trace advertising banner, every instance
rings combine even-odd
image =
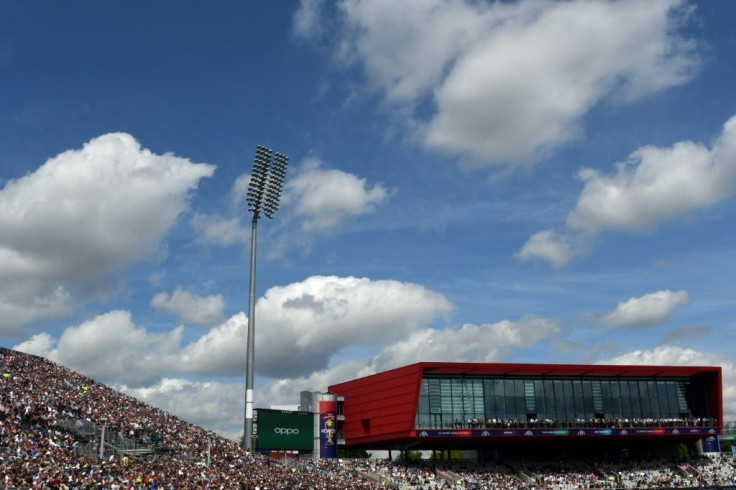
[[[702,440],[703,448],[703,453],[720,453],[720,447],[719,443],[718,438],[714,436],[710,436]]]
[[[257,416],[257,432],[253,430],[258,437],[257,441],[259,450],[280,450],[303,451],[313,451],[314,433],[313,413],[263,409],[258,409],[254,421]]]
[[[414,431],[414,437],[500,437],[533,436],[597,436],[666,435],[701,434],[705,436],[711,436],[718,441],[715,437],[718,433],[719,429],[686,427],[674,428],[585,428],[557,429],[498,429],[448,430],[426,429]]]
[[[336,401],[319,401],[319,408],[320,456],[320,458],[337,458],[337,422],[336,415],[337,405]]]

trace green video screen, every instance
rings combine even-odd
[[[257,409],[257,440],[259,449],[280,450],[312,451],[314,443],[314,415],[307,412],[294,412],[290,411]]]

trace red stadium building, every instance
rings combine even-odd
[[[482,454],[518,456],[537,451],[548,454],[589,454],[593,451],[611,455],[642,453],[649,455],[672,453],[683,443],[692,450],[705,451],[722,431],[722,376],[720,367],[456,363],[422,362],[331,386],[329,390],[345,400],[341,409],[344,421],[338,429],[347,448],[412,450],[423,449],[473,449]]]

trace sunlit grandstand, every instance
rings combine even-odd
[[[495,489],[536,488],[653,488],[679,486],[728,486],[736,483],[736,467],[732,456],[691,454],[659,459],[611,458],[607,461],[593,458],[553,458],[547,461],[534,461],[520,457],[491,459],[484,461],[463,459],[462,452],[455,451],[457,439],[447,440],[428,458],[417,452],[403,451],[394,459],[315,459],[309,452],[264,454],[247,451],[237,444],[45,359],[2,348],[0,355],[2,378],[0,393],[0,481],[3,488],[108,488],[112,489],[145,488],[348,489],[369,488],[418,489],[456,488]],[[353,413],[347,392],[345,409],[347,422]]]

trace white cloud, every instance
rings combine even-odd
[[[723,132],[710,150],[704,146],[690,141],[679,142],[669,148],[643,147],[632,153],[628,161],[617,164],[615,174],[606,176],[592,169],[585,169],[579,174],[585,185],[575,209],[567,218],[568,228],[596,231],[603,229],[646,230],[656,226],[662,222],[696,210],[703,209],[732,196],[736,191],[736,116],[725,123]]]
[[[324,0],[301,0],[300,5],[293,17],[293,32],[298,39],[306,39],[318,37],[322,32],[322,25],[320,16],[324,7]]]
[[[465,325],[457,330],[448,328],[441,330],[426,328],[419,329],[400,339],[383,347],[374,357],[367,359],[352,359],[302,376],[278,379],[257,390],[256,398],[264,404],[296,404],[301,390],[325,390],[331,385],[421,361],[470,362],[499,362],[516,351],[533,345],[543,340],[556,337],[562,331],[557,321],[530,316],[526,316],[516,322],[505,320],[493,324]]]
[[[322,370],[312,372],[302,376],[277,379],[270,382],[254,391],[254,400],[262,406],[298,404],[300,391],[326,391],[331,385],[357,378],[375,374],[376,372],[369,359],[354,359],[343,362]]]
[[[233,316],[221,325],[214,328],[198,339],[186,346],[178,357],[179,371],[200,374],[223,375],[234,376],[245,372],[245,364],[247,318],[245,314],[241,312]],[[260,372],[261,351],[257,349],[258,364],[255,371]],[[256,331],[256,340],[261,332]],[[261,319],[256,309],[256,317]]]
[[[666,20],[674,2],[521,2],[512,18],[499,19],[476,44],[462,55],[443,84],[434,94],[439,111],[428,127],[427,144],[431,147],[466,155],[479,164],[490,162],[522,162],[535,159],[547,152],[578,137],[581,132],[578,120],[604,98],[638,98],[689,79],[693,62],[689,57],[690,45],[672,37],[668,31],[674,25]]]
[[[241,206],[247,210],[247,203],[246,199],[247,195],[247,190],[250,184],[250,174],[246,173],[239,176],[232,185],[229,195],[230,207],[237,212],[240,211]]]
[[[314,240],[314,234],[332,232],[356,217],[373,213],[377,207],[387,202],[392,193],[380,184],[369,185],[365,178],[335,169],[323,169],[321,160],[310,158],[298,169],[293,170],[287,177],[280,202],[280,209],[277,215],[285,222],[294,220],[298,222],[299,233],[293,231],[294,227],[279,227],[267,238],[270,242],[267,252],[268,256],[278,256],[286,249],[295,245],[308,249]],[[229,204],[233,213],[227,215],[196,213],[190,222],[198,235],[198,241],[224,247],[247,242],[250,238],[250,227],[243,226],[243,212],[239,208],[246,205],[244,199],[250,179],[250,174],[243,174],[234,182],[229,195]]]
[[[240,243],[245,243],[250,237],[249,230],[242,226],[240,216],[226,217],[218,215],[210,215],[202,213],[196,213],[192,218],[191,223],[193,228],[198,234],[198,241],[215,245],[226,247]]]
[[[299,374],[271,380],[255,387],[254,404],[258,407],[299,404],[300,391],[325,391],[331,385],[420,361],[497,362],[517,350],[556,336],[561,332],[558,322],[528,315],[517,322],[503,321],[494,324],[466,325],[459,330],[422,328],[413,331],[408,338],[403,338],[383,347],[377,355],[371,358],[349,360],[316,370],[304,369]],[[156,384],[145,388],[131,389],[126,387],[123,391],[233,439],[237,439],[242,433],[244,384],[205,383],[176,379],[164,379]],[[227,349],[228,341],[201,346],[200,354]],[[234,335],[242,336],[243,316],[230,326]],[[183,363],[201,363],[202,358],[184,357]],[[238,349],[238,356],[242,358],[242,349]],[[231,407],[223,412],[222,406]],[[224,356],[232,354],[225,351]]]
[[[604,230],[622,230],[637,232],[653,229],[663,222],[703,210],[736,194],[736,115],[725,123],[723,131],[711,148],[689,141],[679,142],[668,148],[642,147],[632,153],[628,161],[617,164],[615,174],[605,175],[593,169],[582,169],[579,177],[586,183],[574,210],[568,215],[564,229],[552,232],[548,230],[532,236],[516,256],[524,261],[534,257],[545,260],[556,266],[564,265],[573,258],[586,252],[595,236]]]
[[[260,332],[256,336],[256,347],[259,353],[260,372],[265,375],[278,376],[289,376],[324,368],[332,356],[346,346],[358,344],[372,346],[384,345],[418,329],[425,328],[437,315],[448,316],[453,306],[444,296],[418,285],[389,280],[372,281],[366,278],[323,276],[313,276],[302,282],[270,289],[258,303],[256,329]]]
[[[736,420],[736,362],[728,355],[715,353],[701,352],[688,348],[673,346],[659,346],[652,350],[636,350],[609,360],[600,361],[599,364],[631,365],[713,366],[718,366],[722,367],[723,385],[724,421]]]
[[[559,269],[567,265],[573,258],[581,253],[580,241],[573,241],[569,235],[563,234],[553,230],[547,230],[537,233],[532,236],[514,256],[521,262],[526,262],[534,259],[538,259],[549,262],[552,266]]]
[[[29,339],[13,347],[14,350],[42,357],[49,357],[56,343],[55,339],[49,334],[44,332],[39,334],[34,335]]]
[[[297,174],[286,180],[283,203],[290,204],[292,213],[301,221],[301,226],[304,231],[324,231],[332,229],[357,216],[372,213],[378,205],[385,203],[389,197],[389,192],[385,187],[379,184],[369,187],[364,179],[339,170],[327,170],[321,168],[322,163],[318,160],[312,159],[305,162]]]
[[[447,316],[453,307],[444,296],[414,284],[391,281],[372,281],[366,278],[313,276],[304,281],[270,289],[256,302],[256,325],[255,329],[256,373],[261,376],[274,377],[297,376],[325,368],[333,357],[348,346],[380,346],[393,341],[412,331],[424,328],[437,316]],[[203,374],[238,375],[245,371],[244,351],[248,318],[243,313],[236,315],[185,347],[180,358],[180,371]]]
[[[636,298],[631,298],[625,302],[620,302],[615,310],[601,317],[597,322],[608,327],[625,327],[633,329],[638,329],[661,324],[667,320],[675,310],[689,302],[689,294],[683,290],[675,292],[668,290],[662,290]]]
[[[10,335],[21,335],[23,326],[33,323],[37,320],[63,317],[71,313],[73,309],[72,299],[67,289],[60,285],[54,286],[43,281],[28,278],[24,280],[20,280],[14,284],[9,284],[0,279],[0,331]]]
[[[201,382],[172,378],[164,378],[155,384],[147,387],[139,388],[132,388],[124,385],[116,387],[131,396],[176,415],[181,419],[213,431],[232,440],[238,441],[243,432],[244,412],[244,384],[216,382]]]
[[[205,382],[174,378],[165,378],[154,384],[146,387],[132,388],[124,385],[118,387],[122,391],[145,402],[175,414],[182,419],[214,431],[233,440],[239,440],[243,433],[244,413],[244,384],[242,380],[232,383],[209,381]],[[329,385],[375,373],[365,360],[353,360],[301,377],[293,377],[273,380],[263,384],[257,384],[254,393],[254,405],[262,409],[280,405],[299,405],[301,391],[326,391]]]
[[[0,330],[17,332],[23,325],[37,319],[60,316],[68,312],[70,288],[82,292],[99,291],[125,266],[155,258],[163,238],[180,214],[186,210],[188,193],[196,188],[200,178],[212,176],[214,166],[194,163],[171,154],[157,155],[142,147],[131,135],[113,132],[93,139],[78,150],[70,150],[50,159],[34,172],[15,180],[8,181],[0,193],[0,296],[9,311],[0,321]],[[12,314],[24,309],[34,311],[33,315]]]
[[[458,330],[447,328],[442,330],[426,329],[412,333],[410,336],[384,348],[375,360],[377,370],[381,371],[420,361],[469,362],[498,362],[517,350],[531,346],[544,339],[555,337],[562,332],[558,321],[531,316],[524,317],[517,322],[506,320],[491,324],[475,325],[467,324]]]
[[[225,302],[222,295],[212,295],[205,297],[195,295],[181,289],[177,288],[171,296],[166,293],[158,293],[151,301],[151,305],[155,308],[164,310],[177,316],[181,322],[206,327],[212,326],[223,321],[223,311],[225,306]]]
[[[453,306],[444,296],[415,284],[387,280],[373,281],[363,278],[313,276],[302,282],[269,289],[256,303],[256,374],[269,377],[295,376],[325,368],[333,357],[346,347],[357,345],[379,347],[428,326],[436,316],[448,316]],[[27,341],[28,348],[45,349],[50,358],[99,380],[112,380],[136,386],[156,380],[164,373],[235,376],[244,373],[247,317],[240,312],[182,348],[183,326],[164,333],[155,333],[133,323],[128,311],[113,311],[66,329],[52,349],[53,341],[46,337],[35,337]]]
[[[338,59],[363,66],[369,85],[384,94],[387,100],[405,115],[428,100],[435,110],[423,124],[426,147],[457,154],[473,165],[513,165],[533,160],[581,135],[579,120],[601,101],[631,101],[690,80],[698,65],[694,44],[676,34],[691,10],[680,0],[642,2],[635,0],[567,1],[472,2],[461,0],[401,1],[382,0],[344,0],[338,4],[343,17],[341,28],[335,30]],[[295,26],[315,26],[314,18],[321,10],[304,1],[295,20]],[[316,30],[305,27],[297,31],[304,36]],[[411,128],[417,121],[406,121]]]
[[[256,303],[255,345],[256,357],[256,373],[261,376],[274,377],[299,376],[325,368],[333,357],[347,346],[381,346],[401,338],[408,333],[426,328],[436,316],[448,316],[453,307],[444,296],[414,284],[383,280],[374,281],[364,278],[325,276],[313,276],[304,281],[270,289]],[[247,317],[242,312],[185,347],[180,357],[180,371],[203,374],[238,375],[245,369],[244,353],[247,324]]]
[[[93,318],[77,326],[67,328],[58,340],[54,341],[46,334],[39,334],[13,348],[26,352],[43,355],[56,362],[101,381],[119,381],[130,385],[139,386],[155,381],[169,368],[174,367],[171,361],[178,353],[181,340],[182,328],[178,327],[164,334],[151,333],[133,323],[129,312],[117,310]]]
[[[397,103],[413,103],[434,90],[441,82],[448,65],[474,44],[487,28],[488,20],[484,17],[485,9],[472,6],[465,2],[439,0],[394,2],[390,0],[365,1],[349,0],[338,4],[344,15],[344,26],[339,44],[339,54],[345,61],[363,64],[369,83],[377,89],[385,91],[388,100]]]
[[[245,173],[235,179],[228,194],[227,205],[230,211],[223,214],[195,213],[191,219],[191,225],[198,235],[197,240],[202,243],[211,244],[223,247],[239,244],[247,243],[250,237],[250,230],[242,225],[242,217],[248,215],[246,198],[247,191],[250,181],[250,174]]]

